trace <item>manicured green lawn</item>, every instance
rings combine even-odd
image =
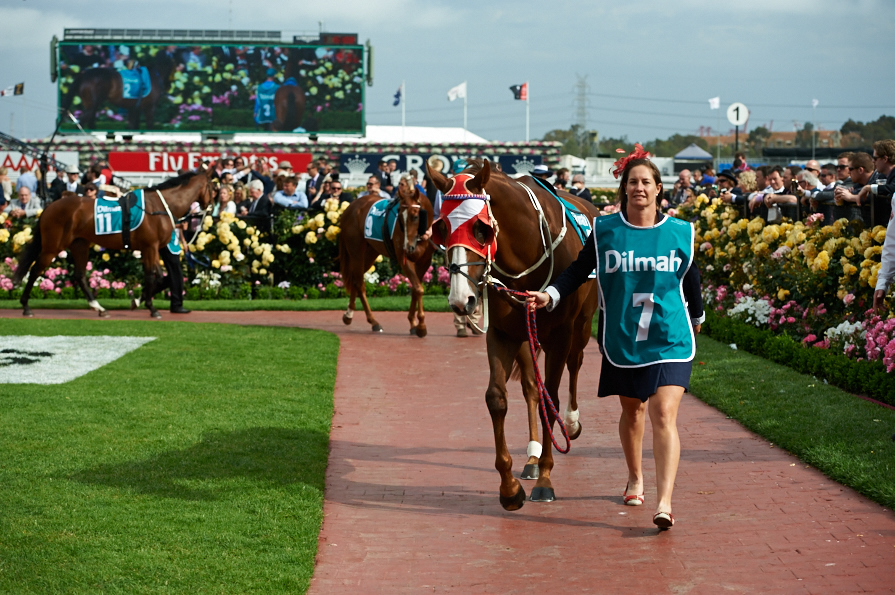
[[[345,310],[348,305],[348,298],[322,298],[324,299],[292,300],[208,300],[186,301],[184,305],[190,309],[208,311],[248,311],[255,310],[278,311],[310,311]],[[405,311],[409,309],[411,297],[407,296],[369,297],[370,308],[375,311]],[[28,304],[34,309],[88,309],[87,302],[82,299],[71,300],[33,299]],[[424,310],[435,312],[448,312],[449,308],[446,296],[424,296]],[[131,300],[115,299],[104,299],[99,301],[104,308],[111,310],[129,309]],[[22,309],[18,300],[0,300],[0,309]],[[169,302],[165,300],[154,300],[154,304],[159,310],[169,309]],[[363,310],[359,298],[356,303],[356,309]]]
[[[689,390],[697,397],[735,419],[751,430],[790,452],[835,480],[851,487],[891,509],[895,509],[895,442],[891,439],[895,429],[895,411],[856,397],[813,378],[743,351],[737,351],[706,336],[699,336],[697,354]]]
[[[304,593],[312,575],[320,525],[338,343],[335,335],[311,330],[168,322],[56,321],[36,320],[2,320],[1,335],[121,335],[158,337],[152,342],[93,372],[63,385],[0,384],[0,592],[7,593],[212,593]]]

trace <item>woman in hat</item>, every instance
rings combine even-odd
[[[620,212],[595,219],[592,232],[577,259],[543,292],[529,291],[529,303],[552,310],[560,300],[574,292],[596,267],[601,299],[598,339],[602,357],[598,396],[618,395],[622,408],[619,431],[628,471],[623,500],[626,505],[637,506],[644,504],[644,479],[642,467],[642,445],[647,412],[651,420],[657,481],[657,503],[653,521],[662,530],[673,526],[671,498],[680,456],[680,443],[676,425],[678,407],[689,382],[695,350],[695,335],[704,319],[698,270],[693,263],[694,228],[691,223],[666,216],[658,209],[662,188],[660,171],[649,159],[650,155],[638,144],[632,154],[617,161],[613,175],[621,178],[618,193]]]

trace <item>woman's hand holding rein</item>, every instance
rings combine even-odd
[[[534,305],[535,309],[543,308],[549,305],[552,298],[545,292],[532,291],[528,291],[529,297],[527,298],[527,302],[529,306]]]

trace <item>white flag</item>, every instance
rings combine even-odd
[[[812,107],[815,108],[818,106],[819,102],[817,99],[812,99]]]
[[[709,98],[708,100],[710,107],[710,109],[719,109],[720,107],[720,97]]]
[[[450,89],[447,93],[448,98],[451,102],[459,98],[466,98],[467,94],[467,82],[466,81]]]

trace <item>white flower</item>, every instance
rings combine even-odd
[[[735,306],[728,311],[729,316],[740,319],[748,323],[752,323],[756,326],[767,324],[772,309],[770,302],[763,299],[755,299],[750,296],[745,296],[738,300]]]

